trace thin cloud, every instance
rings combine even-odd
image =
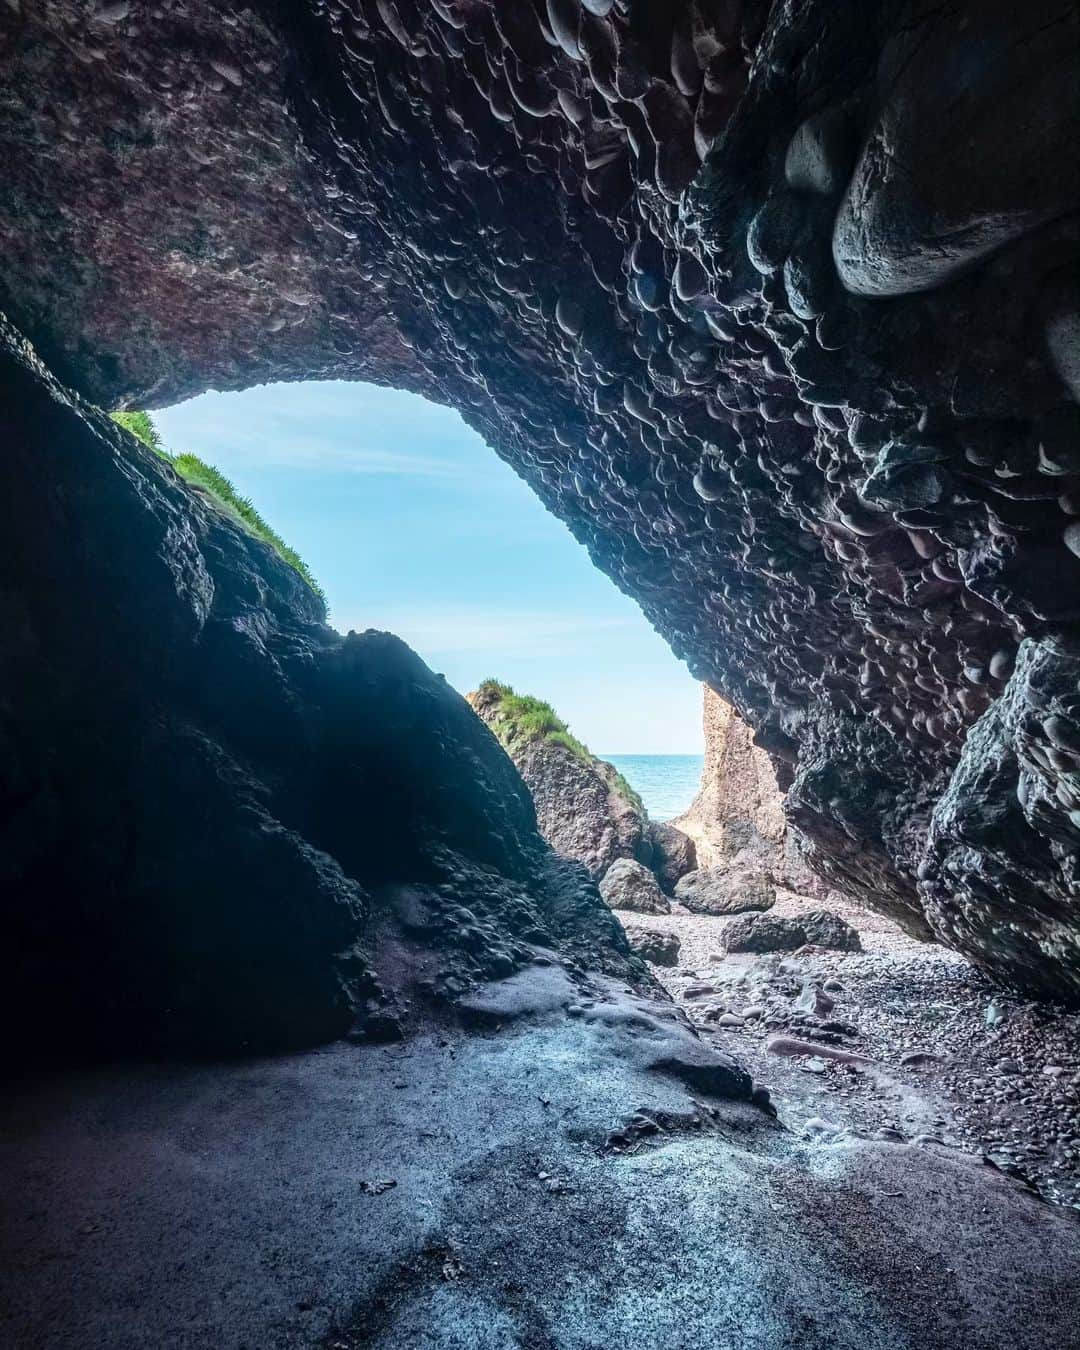
[[[392,391],[342,384],[263,386],[257,415],[252,417],[250,403],[241,393],[212,393],[156,415],[165,441],[173,451],[192,450],[222,466],[245,460],[255,465],[384,476],[452,478],[463,473],[453,436],[446,435],[447,410],[412,398],[401,404],[402,395]],[[435,454],[409,450],[409,443],[421,440],[437,433],[447,452]],[[373,447],[356,437],[375,427],[379,438],[390,441],[394,448]],[[470,434],[457,417],[453,431],[466,438]]]
[[[423,656],[437,656],[487,653],[503,658],[513,655],[550,653],[568,648],[578,648],[590,639],[635,627],[634,619],[617,616],[569,615],[557,612],[533,612],[463,609],[431,611],[375,611],[358,619],[332,615],[332,622],[342,631],[381,628],[395,633]]]
[[[325,440],[301,440],[272,437],[267,441],[253,441],[240,445],[237,440],[229,440],[228,451],[256,458],[260,465],[370,475],[440,478],[460,477],[461,469],[450,461],[434,456],[335,443]]]

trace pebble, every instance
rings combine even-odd
[[[995,1027],[1005,1022],[1007,1015],[1003,1006],[995,1000],[991,1000],[986,1009],[984,1015],[984,1019],[987,1026],[991,1027]]]
[[[801,993],[795,1005],[796,1009],[819,1017],[826,1016],[835,1006],[834,1000],[813,982],[807,981],[804,985]]]

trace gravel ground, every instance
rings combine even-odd
[[[770,1091],[784,1124],[809,1135],[845,1130],[881,1138],[939,1142],[984,1156],[1003,1170],[1021,1175],[1047,1199],[1080,1209],[1080,1014],[996,992],[962,956],[910,938],[889,920],[832,897],[826,904],[781,891],[772,915],[793,915],[827,907],[858,929],[864,950],[856,953],[812,949],[760,956],[723,954],[720,937],[730,919],[679,912],[664,916],[621,913],[625,927],[674,932],[682,941],[677,968],[654,970],[700,1030],[739,1058]],[[784,1035],[857,1057],[853,1064],[813,1055],[781,1055],[768,1050],[769,1038]],[[808,984],[825,992],[834,1005],[812,1013],[795,1007]]]

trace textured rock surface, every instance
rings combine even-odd
[[[2,988],[4,1020],[21,1028],[14,1052],[65,1055],[83,1049],[263,1050],[310,1043],[343,1034],[393,1035],[481,978],[507,972],[531,958],[536,943],[630,972],[635,968],[620,929],[580,870],[556,860],[537,833],[530,799],[513,766],[465,702],[394,636],[372,632],[341,637],[323,624],[321,605],[289,566],[186,488],[163,460],[56,384],[0,319],[0,532],[5,540],[0,606],[0,860],[5,945],[12,954]]]
[[[1080,1265],[1075,1222],[996,1171],[952,1150],[847,1140],[815,1144],[788,1133],[749,1104],[715,1099],[689,1079],[648,1066],[649,1055],[679,1039],[680,1024],[651,1017],[599,986],[576,1019],[554,1011],[482,1036],[418,1036],[399,1046],[334,1046],[317,1053],[235,1064],[111,1069],[23,1086],[0,1103],[0,1162],[6,1187],[0,1214],[0,1295],[9,1350],[177,1350],[178,1344],[217,1350],[550,1348],[693,1346],[817,1350],[1049,1350],[1074,1342]]]
[[[747,914],[734,919],[719,938],[726,952],[751,952],[794,951],[808,944],[850,951],[860,951],[860,941],[857,931],[843,919],[826,911],[812,911],[797,917],[762,914]]]
[[[640,801],[630,796],[614,766],[586,752],[580,754],[565,744],[542,735],[527,737],[508,736],[499,727],[499,708],[494,696],[482,689],[466,696],[479,717],[495,730],[533,797],[540,833],[560,856],[583,863],[592,878],[599,881],[618,858],[650,862],[652,857],[650,824]]]
[[[611,908],[643,913],[666,913],[670,911],[670,903],[661,891],[653,873],[632,859],[620,858],[612,864],[599,883],[599,890],[602,898]]]
[[[650,964],[674,968],[678,963],[681,942],[676,934],[655,929],[633,925],[626,925],[627,939],[632,951]]]
[[[393,381],[454,404],[563,519],[694,670],[739,708],[779,767],[791,814],[830,881],[1029,988],[1080,998],[1075,869],[1080,839],[1080,782],[1071,744],[1080,734],[1069,656],[1080,622],[1080,380],[1077,54],[1080,20],[1072,0],[915,0],[877,4],[536,2],[487,5],[468,0],[162,5],[152,19],[142,6],[59,1],[4,9],[0,299],[70,382],[99,401],[164,402],[198,388],[321,374]],[[957,797],[970,783],[1009,810],[978,830]],[[1058,731],[1041,742],[1045,710],[1020,672],[1045,665]]]
[[[730,869],[742,874],[752,871],[769,878],[788,889],[825,899],[830,888],[810,871],[800,847],[798,832],[785,820],[784,799],[773,763],[766,751],[755,744],[752,731],[731,705],[705,684],[703,691],[704,757],[700,789],[688,810],[673,823],[694,840],[695,854],[701,867],[719,872]]]
[[[648,834],[652,848],[651,867],[662,889],[668,894],[672,894],[679,879],[698,866],[695,842],[685,833],[670,823],[651,821]]]
[[[782,794],[777,782],[775,770],[767,753],[753,743],[753,730],[740,718],[734,708],[706,685],[703,689],[704,756],[700,789],[691,806],[673,823],[694,839],[698,863],[703,867],[721,866],[741,852],[761,858],[763,863],[776,864],[781,854],[786,831]]]
[[[769,909],[776,901],[775,887],[770,877],[761,871],[718,868],[707,868],[690,873],[682,878],[675,889],[675,898],[693,912],[711,914],[732,914],[754,910],[761,911]]]

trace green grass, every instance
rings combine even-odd
[[[168,461],[180,477],[209,497],[215,506],[269,546],[301,576],[325,607],[327,598],[300,555],[286,543],[263,518],[249,498],[242,496],[228,478],[194,454],[188,453],[175,454],[166,449],[149,414],[142,411],[125,411],[111,414],[116,423],[133,434],[149,448]]]
[[[120,411],[112,414],[113,421],[133,434],[151,449],[167,458],[171,458],[164,446],[157,430],[149,414],[143,411]]]
[[[508,751],[541,739],[563,746],[588,764],[598,760],[574,734],[549,703],[529,695],[520,695],[509,686],[489,677],[480,684],[478,692],[483,700],[495,703],[496,710],[492,728]],[[619,795],[643,812],[645,808],[640,797],[621,774],[611,766],[614,774],[614,786]]]

